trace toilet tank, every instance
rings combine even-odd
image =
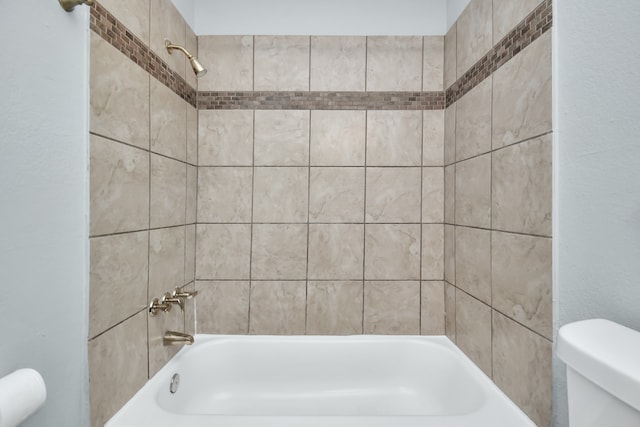
[[[570,427],[597,427],[604,426],[627,427],[640,427],[640,332],[628,328],[605,319],[592,319],[568,324],[559,329],[556,352],[558,357],[567,365],[567,378],[570,422]]]

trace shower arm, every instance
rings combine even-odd
[[[186,55],[189,60],[193,58],[194,56],[187,51],[184,47],[178,45],[172,44],[169,40],[165,40],[165,46],[167,50],[171,53],[171,50],[178,50],[182,52]]]

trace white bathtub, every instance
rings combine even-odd
[[[105,426],[112,427],[415,427],[439,426],[508,427],[535,426],[447,337],[379,336],[320,337],[314,336],[282,337],[197,335],[193,346],[184,348],[127,403]],[[177,373],[181,378],[176,394],[170,392],[171,378]]]

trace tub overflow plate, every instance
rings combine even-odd
[[[171,377],[170,387],[169,389],[171,394],[175,394],[178,390],[180,382],[180,374],[176,373]]]

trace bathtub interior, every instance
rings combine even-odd
[[[430,340],[386,337],[384,341],[371,337],[251,337],[250,341],[245,338],[197,336],[196,341],[206,341],[188,351],[181,352],[159,375],[155,399],[159,407],[170,413],[188,415],[265,416],[414,416],[459,415],[472,413],[483,405],[486,394],[473,369],[460,354],[447,347],[448,340],[443,337]],[[170,378],[176,373],[180,375],[180,385],[175,395],[169,391]]]

